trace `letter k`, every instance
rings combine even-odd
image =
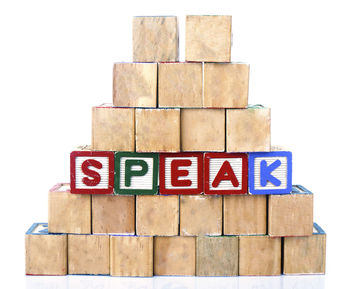
[[[266,160],[262,160],[260,164],[260,185],[264,187],[267,185],[267,182],[271,182],[272,184],[276,186],[280,186],[281,185],[281,181],[272,175],[271,173],[281,165],[281,161],[280,160],[276,160],[271,164],[268,167]]]

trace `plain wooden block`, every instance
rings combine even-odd
[[[173,62],[178,61],[179,53],[179,45],[178,28],[177,17],[173,16],[153,16],[149,17],[133,17],[133,62]]]
[[[136,152],[180,152],[180,109],[136,109]]]
[[[178,235],[179,219],[179,197],[176,195],[171,195],[167,196],[161,195],[137,195],[136,198],[136,235],[146,235],[171,236]]]
[[[213,62],[231,62],[231,28],[232,16],[213,15],[201,16],[197,16],[186,16],[186,32],[185,55],[186,61]]]
[[[148,277],[153,276],[153,237],[133,236],[110,236],[110,271],[111,276],[127,276]]]
[[[280,275],[282,266],[281,255],[282,248],[281,245],[281,238],[273,238],[266,236],[260,235],[262,236],[239,236],[239,275],[245,276],[254,275],[259,276]]]
[[[181,109],[181,139],[182,151],[225,151],[225,109]]]
[[[293,190],[291,194],[279,195],[268,195],[268,234],[271,236],[307,236],[312,235],[313,229],[313,194],[300,186],[293,186]]]
[[[158,88],[158,97],[159,107],[203,107],[203,100],[202,92],[203,88],[202,73],[202,63],[159,63]]]
[[[325,274],[326,246],[326,235],[324,231],[316,224],[314,224],[314,231],[312,236],[296,237],[284,237],[284,274]]]
[[[189,276],[195,275],[196,259],[196,237],[190,237],[176,236],[174,237],[154,237],[154,275],[166,275]]]
[[[224,223],[224,235],[251,235],[266,234],[267,228],[267,199],[265,195],[254,196],[252,195],[234,195],[230,196],[224,196],[223,203],[224,201],[224,217],[223,215]]]
[[[255,152],[270,151],[271,147],[270,126],[270,109],[257,106],[246,109],[226,109],[226,152]]]
[[[238,274],[239,253],[238,250],[238,236],[231,236],[229,237],[198,237],[196,244],[196,276],[237,276]]]
[[[68,235],[68,274],[78,274],[101,275],[110,275],[109,262],[110,255],[109,240],[109,235]]]
[[[135,196],[107,195],[92,195],[92,230],[93,234],[103,233],[126,234],[135,234]]]
[[[249,64],[239,63],[204,63],[204,98],[203,102],[204,107],[221,108],[246,108],[248,105],[249,72]]]
[[[187,236],[210,235],[214,236],[222,234],[222,196],[186,195],[180,195],[180,235]]]
[[[114,66],[113,89],[113,105],[120,107],[156,107],[157,103],[157,63],[115,63]]]
[[[135,151],[135,109],[131,108],[118,108],[107,105],[92,108],[92,150],[128,151]]]
[[[52,233],[60,233],[91,234],[91,195],[87,195],[71,194],[69,184],[61,184],[61,183],[54,186],[49,192],[49,200],[48,223],[48,231]]]
[[[26,265],[25,269],[27,275],[67,275],[67,234],[49,234],[47,231],[47,224],[43,223],[35,223],[28,231],[25,236]]]

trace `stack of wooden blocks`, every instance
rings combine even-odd
[[[114,63],[113,105],[103,105],[92,108],[92,146],[82,147],[71,153],[71,184],[57,184],[49,192],[49,224],[34,224],[26,234],[26,273],[30,275],[50,275],[83,274],[122,276],[183,275],[214,276],[304,274],[325,273],[325,234],[320,227],[313,223],[313,194],[301,186],[292,186],[292,153],[270,147],[270,109],[257,105],[248,107],[249,64],[231,62],[231,16],[186,16],[186,62],[178,62],[178,17],[164,17],[134,17],[133,22],[133,63]]]

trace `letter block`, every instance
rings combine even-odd
[[[34,223],[26,233],[25,237],[26,257],[26,275],[67,275],[67,234],[54,234],[48,233],[48,223]]]
[[[206,153],[204,158],[205,167],[204,165],[205,177],[205,194],[219,194],[223,195],[234,194],[246,194],[248,191],[248,158],[247,154],[231,153]]]
[[[114,184],[114,152],[86,151],[73,151],[70,156],[71,182],[71,194],[113,194]]]
[[[275,151],[271,152],[251,153],[249,155],[249,192],[254,195],[259,194],[289,194],[292,190],[292,153],[285,151]]]
[[[148,153],[137,153],[117,152],[115,162],[115,191],[117,194],[132,195],[152,195],[157,194],[158,188],[158,169],[159,165],[158,158],[158,154]]]
[[[325,274],[326,244],[326,233],[314,222],[314,228],[312,236],[296,237],[284,237],[284,274]]]
[[[159,168],[159,184],[160,182],[159,192],[166,195],[173,194],[199,194],[203,192],[203,153],[170,153],[168,154],[160,154],[159,157],[160,161]]]

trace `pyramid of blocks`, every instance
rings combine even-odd
[[[186,16],[185,62],[179,62],[178,19],[172,16],[162,17],[133,17],[133,63],[115,63],[113,73],[113,103],[92,107],[92,146],[81,146],[70,154],[70,184],[58,183],[49,192],[49,223],[35,223],[26,234],[26,275],[53,275],[82,274],[124,276],[194,275],[199,276],[275,275],[288,274],[324,274],[325,268],[326,234],[313,220],[313,194],[302,185],[292,185],[292,152],[270,146],[270,109],[259,105],[248,106],[249,64],[231,62],[231,16]]]

